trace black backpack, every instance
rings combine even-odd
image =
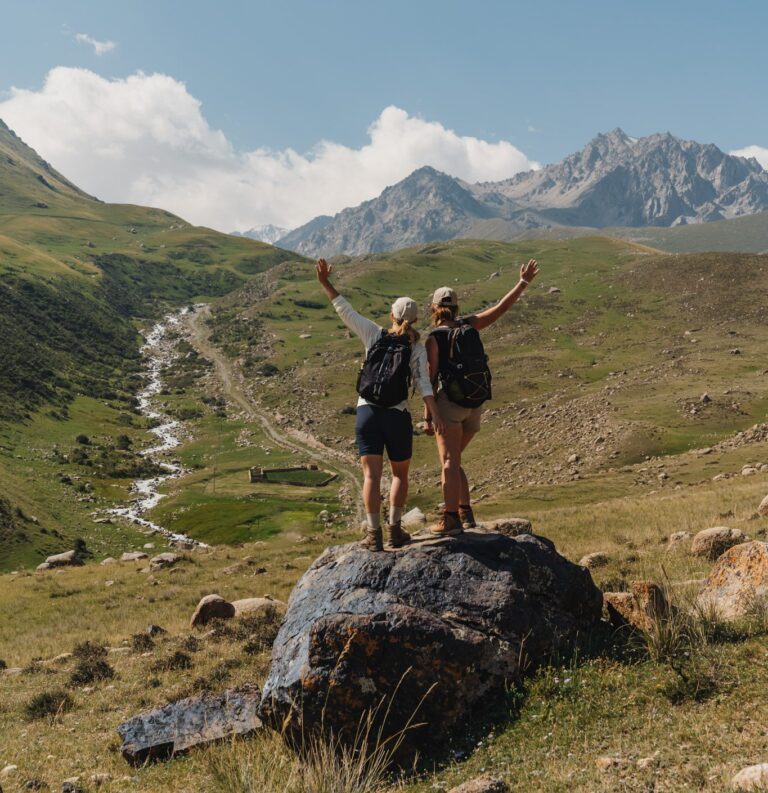
[[[438,343],[439,355],[439,375],[441,390],[445,392],[449,400],[463,407],[472,408],[479,407],[492,396],[491,385],[492,378],[484,348],[478,331],[466,320],[460,320],[456,327],[440,327],[433,330],[432,334]]]
[[[382,334],[369,350],[358,377],[357,392],[365,400],[381,407],[392,407],[407,399],[411,380],[410,360],[411,356],[411,343],[407,336],[393,335],[383,329]]]

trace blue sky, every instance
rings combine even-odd
[[[368,128],[388,105],[485,142],[509,141],[531,161],[552,162],[583,146],[596,133],[620,126],[633,136],[665,131],[729,149],[768,144],[768,104],[764,101],[767,59],[765,51],[768,4],[754,0],[727,3],[678,1],[624,2],[544,0],[524,2],[434,0],[332,2],[285,0],[278,2],[146,2],[60,2],[29,0],[5,5],[0,40],[0,101],[14,87],[39,92],[49,71],[57,66],[80,67],[105,78],[125,78],[139,71],[165,74],[184,84],[188,93],[202,104],[201,113],[212,130],[221,130],[235,151],[246,152],[262,147],[306,153],[322,139],[357,148],[368,142]],[[99,56],[90,45],[74,40],[77,32],[117,46]],[[30,122],[21,136],[46,147],[46,137]]]

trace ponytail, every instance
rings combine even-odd
[[[419,340],[420,336],[419,332],[414,328],[409,320],[401,320],[393,319],[392,327],[389,331],[390,335],[403,336],[403,335],[407,336],[411,344],[415,344]]]

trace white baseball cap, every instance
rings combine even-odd
[[[434,293],[432,300],[433,305],[454,306],[458,306],[458,300],[456,292],[448,286],[438,288]]]
[[[391,310],[393,315],[398,322],[406,321],[413,323],[418,319],[418,307],[415,301],[408,297],[399,297],[392,305]]]

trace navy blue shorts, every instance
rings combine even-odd
[[[410,413],[406,410],[365,405],[357,406],[355,433],[359,456],[372,455],[383,455],[385,448],[390,461],[399,462],[411,459],[413,444],[413,427]]]

